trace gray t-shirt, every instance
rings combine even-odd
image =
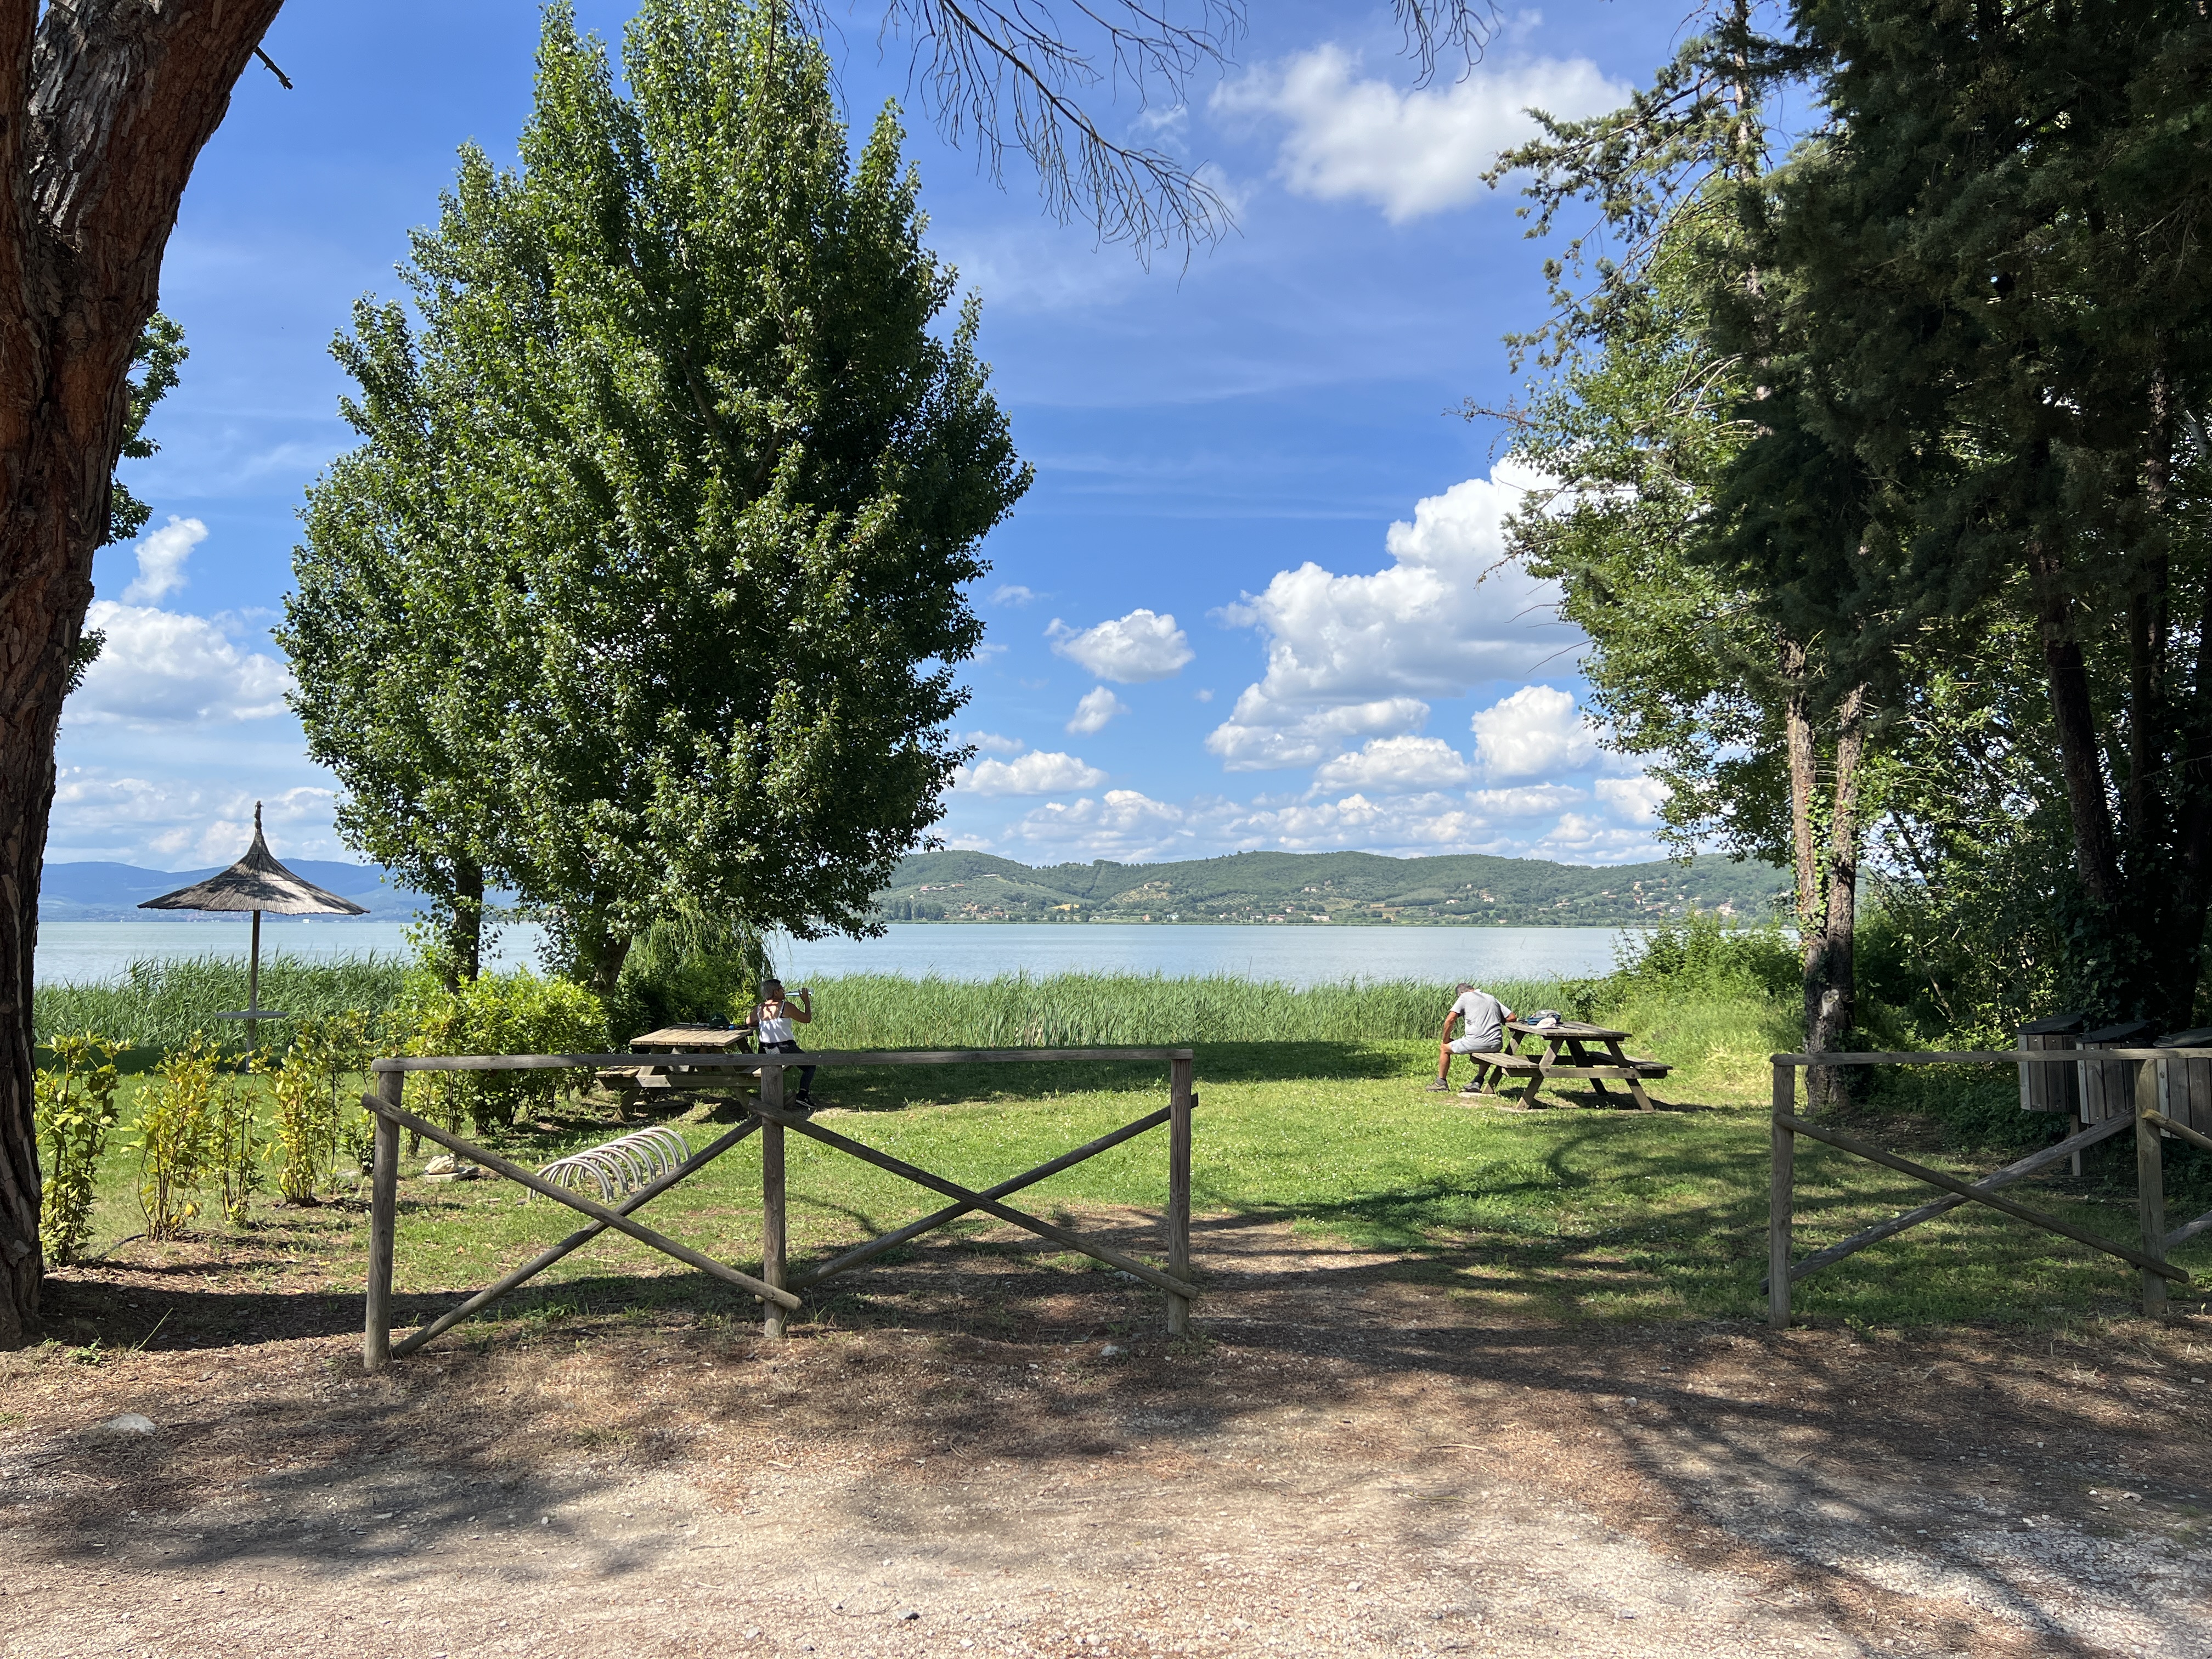
[[[1505,1007],[1497,998],[1479,989],[1464,992],[1453,1004],[1453,1012],[1463,1017],[1462,1039],[1496,1046],[1502,1043]]]

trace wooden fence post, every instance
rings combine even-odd
[[[1187,1057],[1170,1060],[1170,1152],[1168,1231],[1169,1273],[1185,1283],[1190,1281],[1190,1181],[1193,1109],[1195,1102],[1193,1083],[1194,1061]],[[1169,1295],[1167,1333],[1174,1338],[1188,1333],[1190,1297]]]
[[[1790,1321],[1790,1279],[1794,1184],[1794,1133],[1781,1120],[1795,1115],[1796,1066],[1778,1058],[1773,1063],[1772,1107],[1776,1117],[1772,1126],[1770,1199],[1769,1325],[1777,1329],[1786,1329]]]
[[[781,1123],[763,1120],[761,1135],[763,1162],[763,1267],[760,1277],[767,1285],[780,1290],[787,1287],[787,1212],[784,1129]],[[785,1101],[785,1066],[778,1064],[763,1066],[760,1076],[762,1105],[772,1111],[782,1111]],[[786,1310],[774,1302],[764,1303],[764,1336],[780,1340],[786,1336]]]
[[[399,1128],[394,1121],[379,1114],[374,1122],[370,1226],[363,1346],[364,1370],[373,1371],[387,1366],[391,1358],[392,1293],[394,1259]],[[376,1076],[379,1099],[395,1107],[402,1103],[405,1073],[394,1070]]]
[[[2142,1062],[2138,1068],[2136,1097],[2136,1127],[2138,1193],[2138,1214],[2142,1251],[2157,1260],[2164,1261],[2166,1230],[2160,1127],[2144,1115],[2158,1113],[2160,1103],[2157,1062]],[[2147,1316],[2162,1316],[2167,1310],[2167,1283],[2162,1275],[2139,1268],[2143,1311]]]

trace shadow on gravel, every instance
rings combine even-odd
[[[553,1504],[720,1445],[872,1449],[902,1470],[944,1455],[1019,1468],[1185,1452],[1226,1487],[1245,1480],[1237,1458],[1266,1456],[1297,1483],[1299,1458],[1364,1458],[1449,1504],[1480,1501],[1481,1483],[1540,1483],[1631,1532],[1697,1528],[1696,1565],[1782,1577],[1840,1632],[1888,1641],[1905,1601],[1868,1576],[1867,1559],[2025,1625],[2041,1654],[2102,1652],[2051,1622],[2056,1585],[2106,1569],[2050,1550],[2056,1523],[2077,1542],[2112,1531],[2097,1492],[2124,1482],[2138,1525],[2212,1506],[2212,1455],[2200,1435],[2176,1434],[2186,1360],[2212,1334],[2202,1315],[2067,1348],[2051,1331],[1771,1332],[1747,1320],[1656,1324],[1479,1321],[1446,1291],[1472,1273],[1602,1275],[1613,1264],[1559,1255],[1557,1243],[1381,1253],[1293,1231],[1294,1219],[1408,1228],[1439,1196],[1425,1189],[1369,1196],[1362,1216],[1212,1218],[1196,1224],[1200,1335],[1170,1343],[1158,1297],[1091,1261],[1004,1230],[939,1237],[828,1285],[786,1346],[757,1340],[752,1304],[701,1275],[594,1277],[523,1295],[376,1378],[358,1376],[344,1345],[270,1346],[358,1333],[359,1297],[268,1292],[191,1273],[54,1282],[52,1311],[151,1357],[207,1348],[207,1393],[167,1401],[161,1434],[142,1442],[73,1431],[0,1462],[0,1503],[39,1509],[49,1547],[86,1563],[143,1515],[229,1493],[265,1506],[163,1546],[205,1567],[273,1551],[306,1561],[378,1559],[432,1573],[441,1546],[506,1527],[521,1551],[541,1512],[544,1545],[574,1543],[620,1571],[623,1544],[568,1539]],[[1159,1249],[1157,1218],[1128,1211],[1082,1218],[1084,1227],[1135,1251]],[[402,1322],[428,1318],[452,1297],[402,1297]],[[1741,1231],[1746,1216],[1717,1210],[1677,1224]],[[1508,1179],[1560,1179],[1541,1158]],[[869,1482],[854,1482],[850,1504],[869,1516]]]

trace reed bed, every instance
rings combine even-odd
[[[93,1030],[130,1048],[179,1048],[197,1032],[242,1036],[242,1022],[218,1020],[217,1014],[245,1008],[248,966],[244,957],[204,954],[187,957],[139,959],[118,981],[43,985],[35,991],[34,1024],[38,1042],[47,1042],[57,1034]],[[358,1010],[379,1019],[398,998],[408,964],[404,957],[389,954],[334,960],[310,960],[279,954],[264,957],[260,976],[260,1006],[298,1016],[325,1016]]]
[[[1273,1041],[1342,1042],[1435,1037],[1454,994],[1451,984],[1412,980],[1357,981],[1309,988],[1237,977],[1073,974],[1039,976],[1015,974],[978,981],[930,976],[849,975],[814,982],[816,1019],[802,1039],[814,1048],[1115,1046]],[[1487,986],[1517,1010],[1571,1007],[1578,987],[1557,981]]]
[[[1049,975],[1012,974],[982,981],[879,975],[850,975],[814,981],[817,1018],[803,1038],[813,1048],[1118,1046],[1222,1042],[1400,1040],[1435,1036],[1453,995],[1450,983],[1411,980],[1356,981],[1310,988],[1231,976],[1072,973]],[[135,962],[119,981],[41,986],[34,1011],[39,1039],[90,1029],[136,1049],[180,1048],[194,1033],[235,1028],[214,1016],[245,1006],[246,966],[238,957],[204,956]],[[398,999],[408,965],[396,956],[317,962],[279,956],[263,962],[261,1006],[301,1016],[359,1010],[378,1020]],[[1487,986],[1519,1011],[1549,1006],[1571,1012],[1589,995],[1586,984],[1533,981]],[[617,1047],[633,1033],[615,1033]]]

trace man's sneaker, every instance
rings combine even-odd
[[[1445,1079],[1439,1078],[1430,1082],[1426,1086],[1425,1092],[1449,1092],[1451,1086]]]

